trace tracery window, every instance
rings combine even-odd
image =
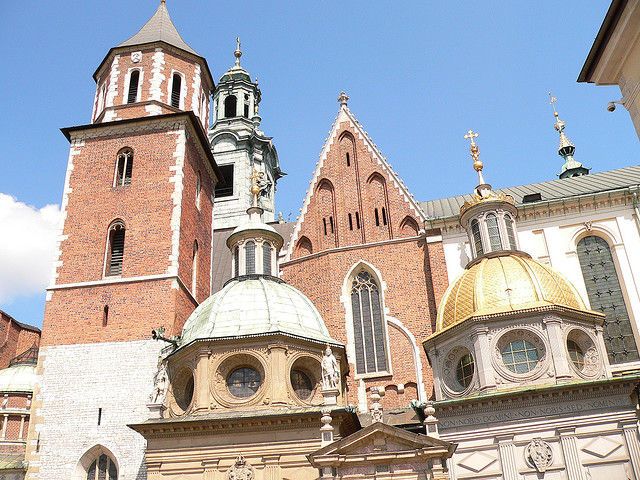
[[[486,214],[486,222],[490,245],[491,251],[497,251],[503,248],[497,219],[496,215],[492,213]]]
[[[272,274],[272,261],[271,255],[272,257],[272,252],[271,245],[266,242],[262,244],[263,264],[263,274],[268,275]]]
[[[245,261],[246,269],[245,274],[255,274],[255,254],[256,246],[254,241],[248,241],[245,245]]]
[[[617,364],[639,360],[638,348],[636,344],[618,275],[609,244],[603,239],[597,236],[588,236],[579,241],[577,247],[578,256],[590,304],[592,310],[599,311],[605,314],[604,329],[603,335],[610,363]]]
[[[117,467],[112,459],[105,454],[101,454],[89,467],[87,473],[86,480],[117,480],[118,476]]]
[[[517,245],[516,241],[514,228],[514,224],[513,220],[511,216],[505,213],[504,219],[509,246],[510,249],[517,249]]]
[[[117,156],[115,177],[114,180],[114,187],[130,185],[132,176],[133,152],[130,148],[125,148],[119,152]]]
[[[108,235],[107,254],[105,273],[106,276],[112,276],[121,275],[122,271],[125,239],[125,225],[120,221],[116,221],[110,226]]]
[[[483,249],[481,236],[479,223],[477,219],[473,219],[471,222],[471,227],[476,254],[478,256],[484,253]]]
[[[129,83],[129,87],[127,99],[127,103],[135,103],[137,100],[140,72],[139,70],[134,70],[130,72]]]
[[[378,285],[371,274],[366,271],[361,271],[352,282],[351,297],[353,322],[356,357],[356,369],[358,374],[362,374],[387,371],[386,335],[381,298]]]

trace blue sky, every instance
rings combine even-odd
[[[298,2],[168,0],[169,12],[186,42],[207,59],[216,79],[233,63],[234,37],[241,35],[244,53],[243,66],[260,80],[263,98],[260,110],[264,132],[273,136],[283,169],[289,174],[278,184],[278,209],[292,219],[296,218],[321,147],[338,110],[336,98],[342,88],[351,96],[350,107],[419,201],[471,191],[475,183],[463,134],[470,128],[477,130],[487,179],[497,187],[554,179],[562,162],[556,153],[558,141],[547,93],[551,89],[558,98],[560,115],[567,123],[567,133],[577,146],[576,158],[597,172],[638,163],[638,140],[626,111],[606,112],[606,103],[621,96],[617,87],[597,87],[575,81],[608,6],[608,2],[558,1],[517,2],[351,1]],[[107,2],[58,0],[54,2],[2,2],[0,21],[0,91],[2,95],[0,192],[31,207],[34,217],[48,217],[42,207],[60,203],[69,145],[58,128],[88,123],[95,86],[91,75],[109,49],[134,34],[156,10],[157,1],[111,0]],[[41,325],[44,300],[42,286],[7,296],[0,291],[0,307],[21,321]],[[0,279],[11,277],[25,264],[24,278],[38,261],[27,253],[27,260],[0,266]],[[50,242],[46,236],[34,233],[32,241]],[[24,237],[6,240],[24,246]],[[21,212],[9,218],[26,218]]]

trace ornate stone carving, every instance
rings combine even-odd
[[[528,463],[535,468],[538,472],[543,473],[553,464],[553,452],[549,444],[545,441],[539,438],[534,438],[527,446],[525,449],[525,458]]]
[[[133,63],[138,63],[141,61],[142,57],[142,53],[141,51],[131,52],[131,59]]]
[[[255,480],[255,473],[254,469],[245,459],[241,453],[236,459],[235,463],[228,469],[226,477],[229,480]]]
[[[322,385],[323,389],[328,390],[337,389],[339,384],[340,375],[340,371],[338,363],[329,345],[327,346],[321,363],[322,369]]]
[[[154,385],[153,390],[150,396],[150,404],[164,404],[166,398],[167,392],[169,386],[169,382],[168,375],[165,363],[163,361],[157,371],[154,377]]]

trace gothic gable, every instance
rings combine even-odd
[[[287,260],[334,248],[378,242],[403,237],[416,236],[424,219],[422,211],[401,180],[393,170],[347,106],[343,103],[323,148],[292,236],[287,256]]]

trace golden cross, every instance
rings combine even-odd
[[[472,132],[474,131],[470,130],[464,136],[465,139],[469,139],[471,142],[471,146],[475,146],[476,145],[475,140],[479,135],[477,132]]]
[[[556,107],[557,99],[555,96],[553,96],[551,92],[548,93],[550,101],[549,103],[553,106],[552,107],[554,112],[554,116],[556,116],[557,118],[558,115]]]

